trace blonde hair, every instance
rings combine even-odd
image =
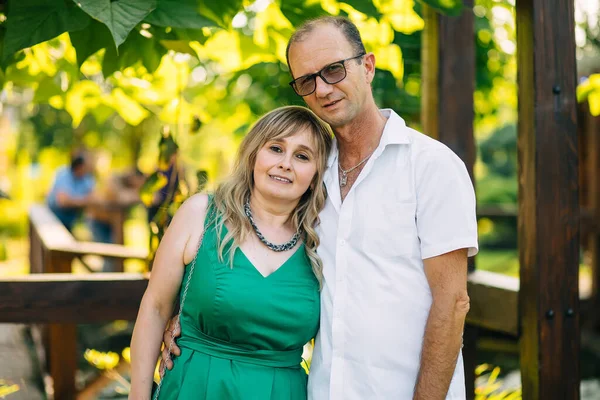
[[[215,224],[217,235],[217,247],[219,260],[223,262],[225,250],[229,253],[229,263],[232,268],[235,251],[253,229],[244,211],[244,205],[254,186],[253,173],[258,151],[269,141],[286,138],[293,135],[303,129],[308,129],[312,135],[316,149],[317,170],[309,188],[302,196],[297,206],[290,217],[294,229],[301,228],[306,254],[310,261],[314,273],[318,280],[322,282],[322,262],[316,251],[320,241],[315,229],[319,221],[318,215],[325,205],[326,191],[322,182],[332,142],[332,133],[329,127],[307,108],[299,106],[286,106],[274,110],[266,114],[257,121],[240,145],[232,173],[217,189],[214,196],[215,213],[210,222]],[[226,235],[221,239],[223,227],[226,223],[230,227]]]

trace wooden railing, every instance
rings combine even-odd
[[[148,282],[148,274],[112,273],[100,273],[79,275],[70,274],[72,259],[90,254],[119,259],[146,259],[146,252],[119,245],[79,242],[66,230],[49,209],[43,206],[35,206],[30,211],[31,268],[33,275],[5,278],[0,281],[0,322],[39,324],[48,324],[44,345],[48,370],[54,381],[54,397],[59,400],[77,397],[74,378],[77,364],[76,339],[76,324],[117,320],[134,320]],[[471,300],[471,309],[467,318],[468,325],[500,332],[514,336],[518,336],[518,279],[483,271],[475,271],[469,275],[468,289]],[[466,349],[476,344],[465,340]],[[466,364],[473,362],[465,357]]]
[[[71,274],[73,260],[86,255],[95,255],[121,261],[127,259],[147,260],[147,251],[119,245],[77,241],[46,206],[36,205],[31,208],[29,213],[30,267],[32,274],[28,276],[4,278],[0,282],[0,322],[46,324],[41,330],[43,354],[42,368],[52,376],[54,399],[74,399],[77,395],[75,387],[75,374],[77,367],[77,346],[76,323],[108,321],[119,319],[128,320],[135,319],[143,293],[147,285],[147,276],[142,274],[104,273],[79,275]]]

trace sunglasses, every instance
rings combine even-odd
[[[297,78],[289,83],[298,96],[307,96],[313,93],[316,89],[316,79],[318,75],[326,84],[335,84],[341,82],[347,75],[345,64],[344,62],[362,57],[367,53],[361,53],[361,54],[329,64],[316,73]]]

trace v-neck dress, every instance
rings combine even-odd
[[[159,399],[254,400],[307,400],[307,375],[301,366],[303,346],[317,334],[319,320],[319,284],[314,275],[303,244],[276,270],[265,278],[238,247],[232,269],[226,254],[222,263],[218,260],[216,244],[217,232],[213,224],[207,226],[202,245],[199,249],[181,317],[181,336],[176,343],[181,349],[181,355],[174,358],[174,367],[164,375]],[[182,283],[182,294],[190,271],[188,264]],[[221,235],[227,234],[224,226]]]

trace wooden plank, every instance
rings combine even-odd
[[[38,274],[26,276],[7,277],[0,280],[0,322],[43,323],[51,322],[70,323],[88,323],[109,321],[118,319],[135,320],[142,296],[147,286],[148,278],[146,274],[112,273],[97,273],[86,275],[56,274]]]
[[[42,248],[48,250],[52,255],[60,254],[67,256],[95,255],[119,260],[128,259],[133,259],[146,260],[148,256],[148,251],[144,249],[129,247],[117,244],[111,244],[92,242],[77,241],[46,205],[35,205],[30,208],[29,214],[30,224],[32,232],[36,233],[41,243]],[[50,261],[46,258],[43,262],[47,264]]]
[[[519,246],[521,271],[519,307],[521,335],[520,348],[523,397],[527,399],[566,400],[579,399],[579,313],[578,290],[579,215],[576,99],[575,94],[576,79],[573,4],[572,0],[517,0],[517,48],[519,96],[518,149],[519,161]]]
[[[55,247],[63,247],[75,244],[76,240],[66,228],[58,219],[47,206],[38,204],[30,207],[29,212],[29,218],[30,222],[34,227],[40,239],[45,247],[51,249]]]
[[[43,272],[43,250],[41,242],[36,230],[32,222],[30,220],[29,225],[29,245],[30,243],[29,251],[30,273],[39,273]]]
[[[121,260],[126,259],[131,259],[146,260],[148,256],[148,251],[144,249],[130,247],[122,245],[93,242],[78,242],[73,245],[62,247],[55,247],[51,250],[55,253],[69,254],[73,256],[94,255]]]
[[[500,274],[480,270],[469,273],[468,284],[468,291],[470,299],[470,310],[467,316],[467,323],[471,325],[481,327],[490,330],[517,336],[519,332],[518,325],[518,301],[519,279]]]

